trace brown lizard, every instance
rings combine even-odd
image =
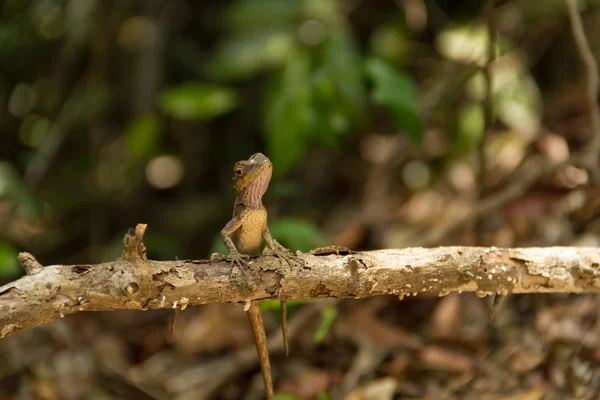
[[[247,271],[249,256],[259,255],[263,237],[266,244],[264,254],[273,254],[285,261],[292,267],[295,262],[301,263],[298,258],[294,256],[292,252],[277,242],[272,236],[267,225],[267,212],[262,203],[262,197],[268,187],[272,174],[272,162],[261,153],[255,153],[247,160],[239,161],[234,164],[234,187],[237,192],[232,218],[221,231],[221,235],[229,254],[231,262],[242,271]],[[256,347],[263,375],[266,394],[266,398],[270,400],[274,398],[274,394],[266,336],[258,300],[254,300],[249,303],[247,313],[255,338]],[[285,350],[288,355],[288,346],[286,320],[287,307],[286,302],[281,300],[282,330]]]

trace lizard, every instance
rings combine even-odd
[[[272,174],[273,165],[269,159],[261,153],[255,153],[249,159],[236,162],[233,167],[234,175],[234,187],[237,193],[232,218],[221,231],[221,236],[229,254],[229,259],[234,267],[238,267],[242,271],[248,271],[248,260],[250,256],[259,255],[263,238],[266,244],[263,254],[272,254],[287,262],[291,266],[296,262],[302,263],[293,253],[275,240],[270,233],[267,223],[267,212],[262,203],[262,198],[268,187]],[[255,343],[262,371],[267,400],[272,400],[274,395],[271,371],[265,331],[258,300],[252,300],[245,307],[255,338]],[[283,340],[286,356],[289,352],[286,318],[287,314],[287,302],[282,299],[281,304]]]

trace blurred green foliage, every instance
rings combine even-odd
[[[9,244],[0,242],[0,278],[12,278],[21,272],[21,268],[17,260],[18,251],[14,247]]]
[[[275,396],[275,400],[300,400],[301,398],[290,394],[280,393],[276,393]]]
[[[41,211],[38,203],[32,194],[31,190],[26,184],[16,168],[11,163],[0,161],[0,198],[6,198],[10,199],[19,213],[28,220],[32,220],[39,216]]]
[[[271,232],[274,238],[290,249],[306,252],[317,247],[323,246],[328,244],[329,240],[318,228],[315,224],[309,221],[292,218],[280,218],[269,223]]]
[[[309,78],[310,61],[305,54],[299,54],[286,64],[271,94],[266,119],[266,129],[269,134],[269,154],[276,167],[274,174],[281,175],[306,152],[307,141],[316,125],[316,115],[311,103],[311,96]]]
[[[402,19],[384,23],[374,29],[370,39],[369,48],[371,55],[387,62],[393,65],[402,65],[408,63],[411,49],[411,45],[409,41],[409,31]]]
[[[330,400],[331,398],[328,391],[323,391],[319,393],[317,397],[318,400]]]
[[[390,66],[386,68],[380,59],[365,60],[344,14],[344,3],[332,0],[308,0],[294,1],[262,0],[258,1],[238,0],[229,6],[225,21],[230,33],[217,47],[207,63],[207,76],[226,81],[235,81],[249,78],[263,71],[272,71],[268,90],[264,118],[270,156],[277,167],[274,172],[278,176],[284,175],[303,156],[311,145],[337,146],[341,137],[353,128],[366,128],[369,114],[367,108],[369,98],[372,105],[384,105],[401,130],[413,138],[422,136],[423,124],[419,117],[415,83],[410,75]],[[390,32],[380,32],[374,41],[376,51],[384,53],[406,37],[397,35],[402,31],[390,25]],[[367,95],[369,79],[375,82],[372,96]],[[396,61],[401,61],[406,49],[390,57]],[[362,66],[366,61],[368,66],[366,74]],[[390,88],[382,86],[392,83]]]
[[[278,317],[280,316],[281,302],[278,300],[265,300],[260,302],[260,306],[261,310],[266,311],[274,311]],[[287,300],[288,310],[288,316],[290,316],[300,307],[305,304],[310,303],[315,301],[313,300]]]
[[[183,120],[208,120],[228,112],[237,106],[238,101],[235,94],[232,90],[219,86],[197,82],[191,82],[165,90],[160,94],[160,104],[164,112],[168,115],[176,119]]]
[[[136,117],[125,127],[124,132],[127,153],[131,160],[137,162],[145,160],[156,154],[159,150],[159,143],[162,132],[161,120],[154,114],[144,114]]]
[[[412,78],[407,74],[396,71],[380,59],[369,59],[366,63],[366,68],[369,75],[374,83],[375,89],[372,94],[372,99],[374,103],[384,106],[389,110],[395,123],[400,130],[405,132],[413,139],[418,140],[422,139],[424,127],[419,113],[418,106],[417,89]]]
[[[317,344],[323,341],[336,319],[337,319],[338,313],[337,307],[324,307],[321,312],[321,322],[318,328],[314,334],[313,339]]]
[[[456,156],[459,157],[464,156],[474,151],[480,143],[482,136],[482,130],[484,126],[484,112],[481,103],[471,102],[462,106],[458,112],[457,116],[457,121],[456,134],[453,141],[453,146]]]

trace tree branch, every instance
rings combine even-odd
[[[222,255],[212,260],[155,261],[146,259],[146,251],[142,241],[146,225],[139,225],[125,236],[123,257],[112,262],[94,265],[56,265],[30,269],[30,274],[0,288],[0,338],[49,323],[60,317],[80,311],[108,311],[131,309],[185,308],[189,305],[230,302],[243,303],[255,299],[278,299],[354,298],[393,294],[400,297],[425,293],[443,295],[453,292],[474,291],[481,296],[491,294],[559,292],[566,293],[600,292],[600,249],[563,247],[507,249],[471,247],[412,248],[357,252],[336,248],[322,248],[300,256],[305,262],[305,268],[292,269],[273,256],[254,257],[248,270],[233,269]],[[30,255],[19,258],[31,263],[36,260]]]

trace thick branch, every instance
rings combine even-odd
[[[556,247],[544,248],[502,249],[477,247],[442,247],[433,249],[415,248],[336,254],[324,249],[300,255],[305,262],[305,268],[290,269],[273,256],[254,258],[248,271],[233,270],[226,260],[152,261],[140,256],[97,265],[50,265],[0,288],[0,337],[49,323],[60,317],[79,311],[105,311],[127,309],[185,308],[189,305],[225,302],[246,302],[253,299],[311,299],[329,297],[352,298],[391,294],[401,297],[427,292],[443,295],[453,292],[474,291],[481,295],[492,294],[557,292],[566,293],[600,292],[600,249]],[[143,249],[142,243],[131,242],[131,237],[142,239],[132,231],[128,244],[130,249]]]

